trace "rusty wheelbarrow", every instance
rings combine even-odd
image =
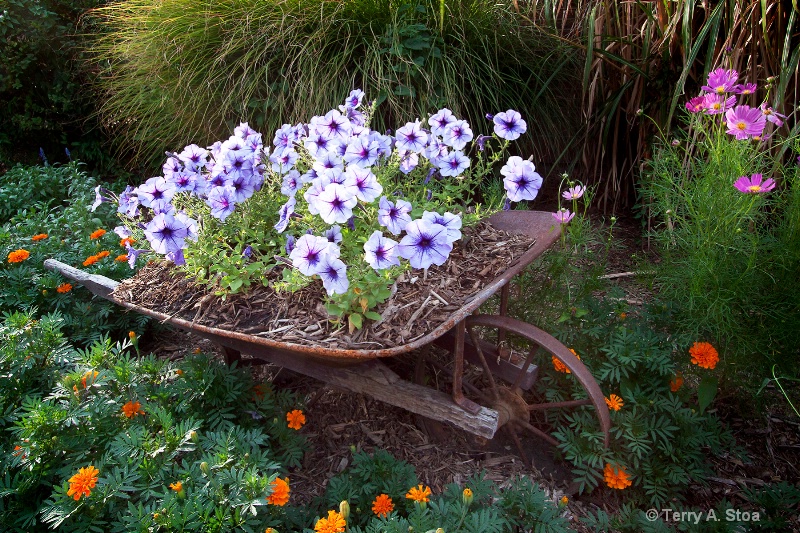
[[[592,405],[604,435],[604,443],[608,447],[610,424],[608,408],[598,384],[581,361],[553,336],[534,326],[507,316],[510,281],[560,237],[560,225],[554,223],[550,213],[533,211],[507,211],[495,214],[489,220],[495,228],[513,233],[522,233],[536,238],[535,243],[520,259],[488,284],[437,328],[413,342],[385,349],[338,349],[288,343],[202,325],[119,300],[112,293],[118,282],[101,276],[89,274],[52,259],[45,261],[45,266],[83,285],[96,295],[135,311],[204,337],[221,346],[228,362],[240,361],[243,354],[278,365],[338,387],[366,395],[431,419],[448,423],[481,437],[492,438],[500,428],[508,430],[525,458],[517,432],[529,432],[554,445],[556,439],[530,423],[531,411]],[[448,349],[453,355],[451,374],[452,389],[450,394],[403,379],[380,360],[426,347],[432,344]],[[586,392],[587,399],[547,403],[529,403],[526,397],[538,374],[534,361],[540,349],[563,362]],[[506,347],[509,333],[516,339],[528,339],[530,348],[527,354],[517,355]],[[499,314],[479,314],[479,307],[500,291]],[[478,367],[481,381],[477,386],[465,379],[465,361]],[[479,333],[488,330],[497,332],[491,343]]]

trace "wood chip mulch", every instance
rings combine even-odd
[[[515,263],[535,243],[531,237],[496,230],[486,220],[464,229],[462,239],[456,242],[448,260],[441,266],[432,266],[425,272],[416,270],[405,272],[392,287],[393,296],[376,308],[383,318],[349,335],[346,325],[333,320],[323,305],[325,292],[319,279],[295,293],[275,292],[271,287],[257,286],[244,293],[229,295],[224,299],[215,295],[215,285],[196,283],[168,262],[151,262],[115,289],[114,296],[121,300],[196,323],[288,343],[342,349],[373,349],[388,348],[409,343],[425,335],[450,318],[453,312],[465,305],[485,286]],[[269,273],[269,280],[276,281],[282,277],[278,268]]]

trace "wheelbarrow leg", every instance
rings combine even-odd
[[[463,320],[456,325],[456,338],[454,352],[453,385],[452,396],[455,403],[471,414],[475,414],[479,412],[481,407],[479,405],[465,397],[462,388],[462,382],[464,366],[465,321]]]

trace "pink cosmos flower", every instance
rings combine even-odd
[[[737,85],[732,88],[732,92],[742,95],[747,95],[754,94],[757,89],[757,85],[753,83],[747,83],[745,84],[741,84]]]
[[[760,136],[763,132],[766,122],[765,115],[757,108],[752,108],[746,105],[740,105],[733,109],[729,109],[726,113],[726,119],[728,128],[727,133],[733,135],[739,140],[743,140],[753,136]]]
[[[767,120],[775,124],[779,127],[783,125],[782,119],[786,119],[785,115],[777,113],[771,106],[766,105],[766,103],[761,103],[760,109],[763,114]]]
[[[563,198],[567,200],[575,200],[581,198],[585,192],[585,188],[580,185],[576,185],[578,186],[571,187],[567,190],[562,193]]]
[[[738,178],[733,185],[739,191],[746,194],[758,194],[768,192],[774,189],[776,185],[775,181],[772,179],[763,180],[763,175],[757,173],[749,177],[743,176]]]
[[[575,214],[576,213],[571,213],[568,209],[562,208],[557,212],[551,214],[560,224],[566,224],[571,221]]]
[[[723,113],[734,106],[736,102],[735,96],[731,96],[726,99],[722,96],[717,94],[707,94],[704,98],[705,112],[710,115]]]
[[[727,92],[731,92],[736,84],[739,74],[734,70],[727,70],[720,68],[709,73],[707,85],[701,87],[702,90],[711,93],[721,95]]]
[[[685,105],[688,111],[692,113],[697,113],[704,110],[706,106],[705,101],[705,97],[702,95],[693,98],[687,101]]]

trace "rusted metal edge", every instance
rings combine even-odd
[[[318,360],[346,364],[369,359],[395,356],[409,352],[431,343],[473,312],[546,250],[560,236],[560,225],[554,225],[551,213],[535,211],[508,211],[495,214],[488,220],[497,228],[505,231],[527,234],[537,239],[534,244],[514,265],[493,280],[434,330],[413,342],[389,348],[356,350],[320,347],[288,343],[206,326],[152,310],[115,298],[111,292],[119,283],[102,276],[87,273],[51,258],[45,261],[45,268],[59,272],[66,277],[84,285],[94,294],[121,306],[182,328],[228,338],[258,346],[291,351]]]

